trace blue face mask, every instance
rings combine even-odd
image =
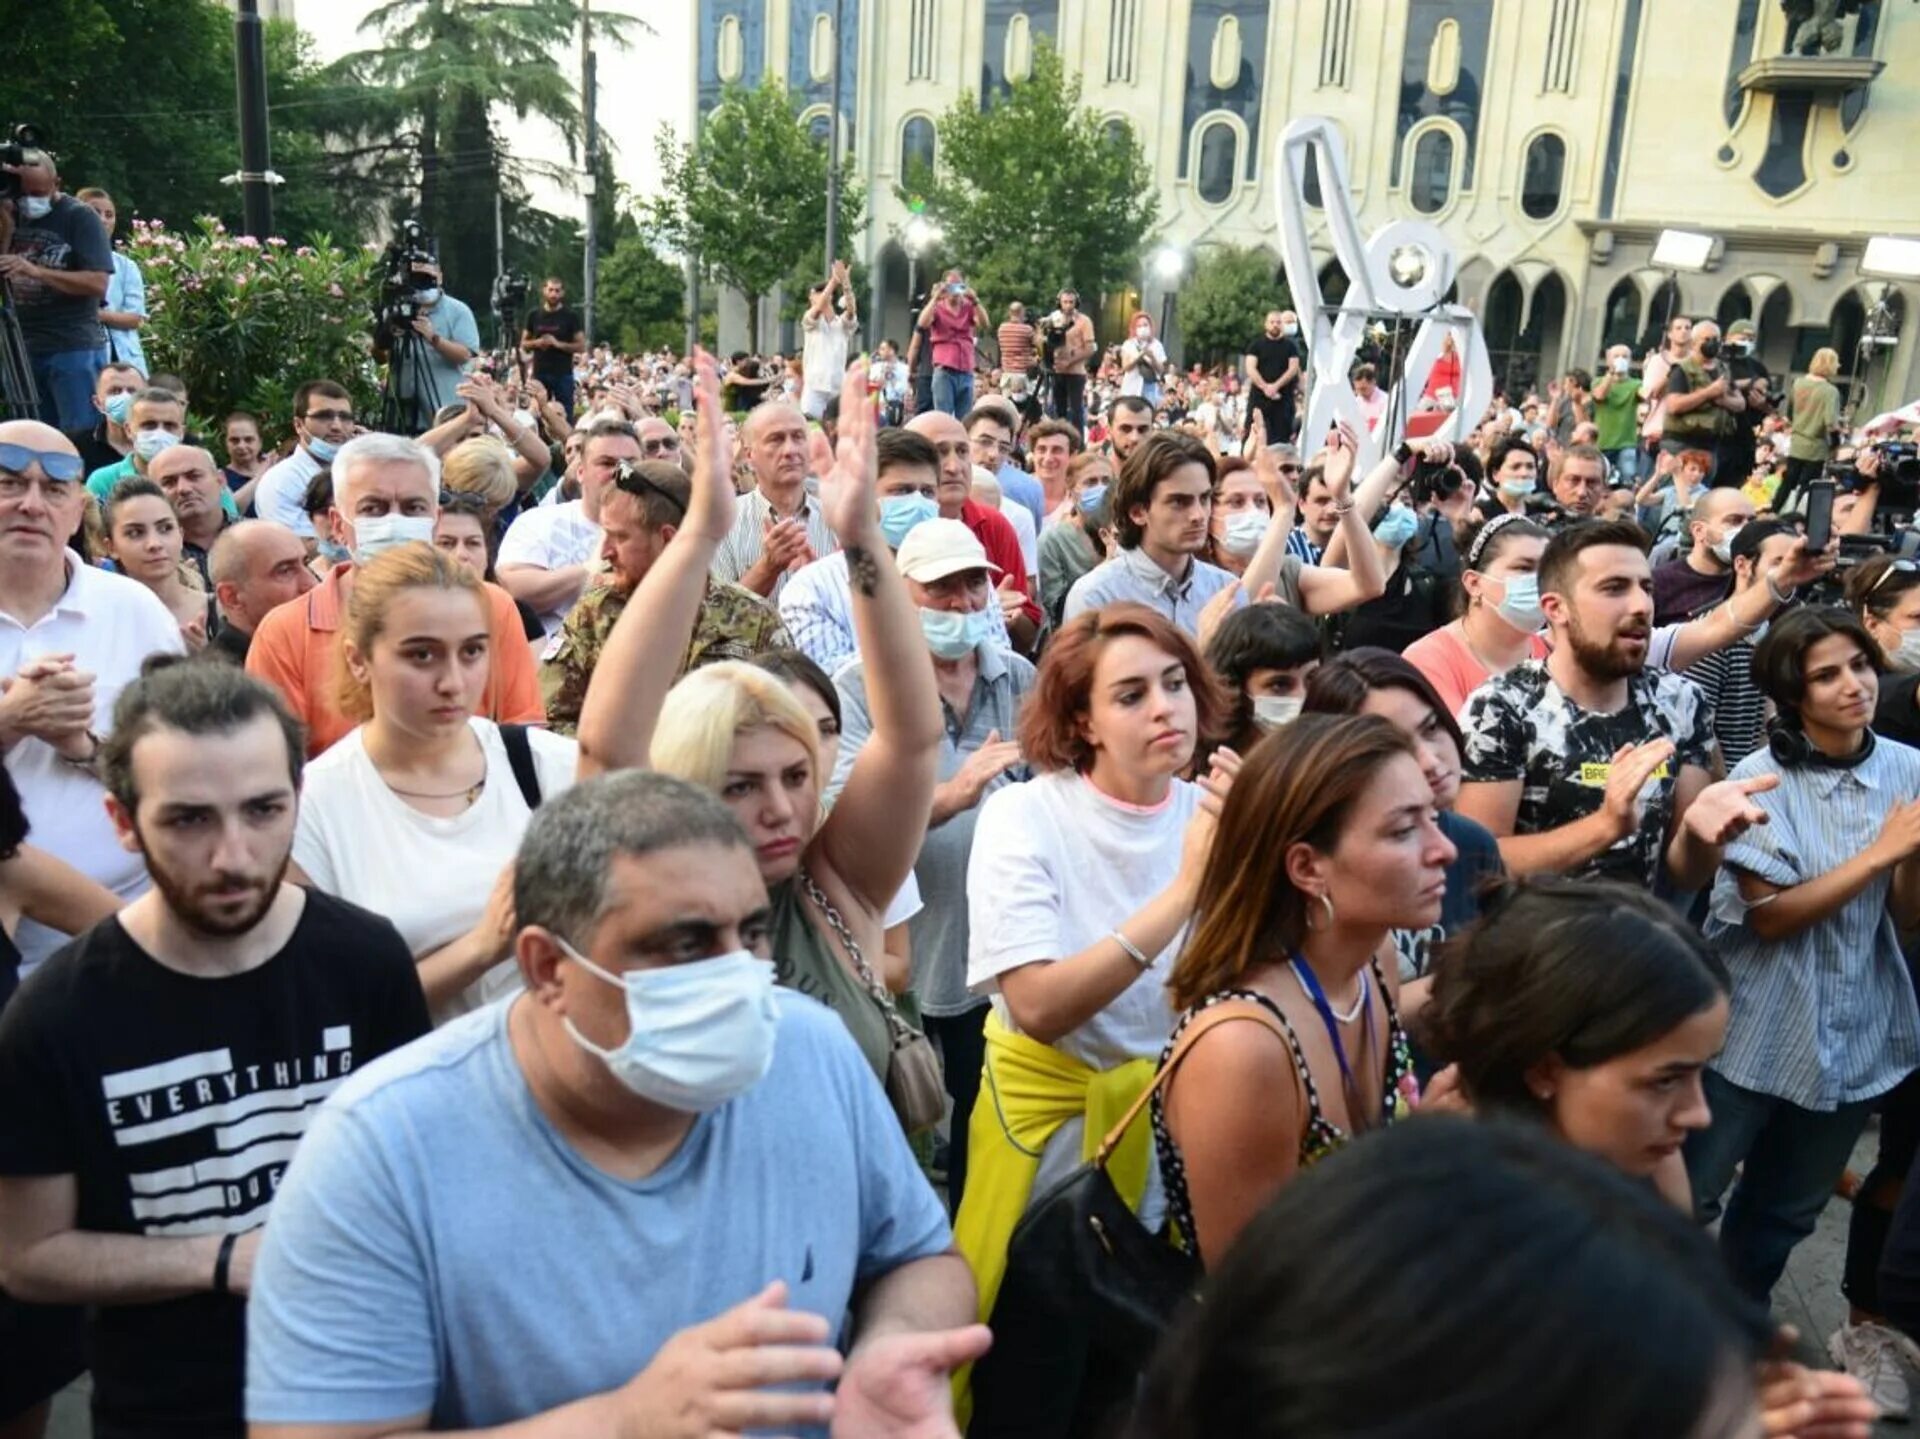
[[[111,422],[124,426],[130,415],[133,396],[132,392],[121,392],[109,396],[103,403],[103,412]]]
[[[919,612],[923,634],[934,657],[944,660],[957,660],[972,652],[991,636],[991,626],[986,612],[960,612],[923,608]]]
[[[317,543],[317,553],[331,564],[339,564],[351,560],[352,554],[348,548],[329,539],[320,539]]]
[[[323,464],[330,464],[337,454],[340,447],[333,443],[317,437],[309,437],[306,441],[306,447],[313,458]]]
[[[1418,519],[1413,509],[1400,505],[1393,505],[1375,525],[1372,533],[1376,541],[1389,549],[1398,550],[1404,547],[1414,536],[1418,528]]]
[[[1107,523],[1108,518],[1106,509],[1109,487],[1103,484],[1088,487],[1082,491],[1075,503],[1081,515],[1095,526],[1101,526]]]
[[[883,499],[880,505],[880,527],[890,548],[897,550],[911,530],[922,522],[938,517],[939,509],[935,501],[920,492]]]
[[[430,307],[437,304],[442,292],[439,288],[429,287],[416,292],[416,299],[420,305]]]

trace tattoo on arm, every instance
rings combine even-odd
[[[863,548],[849,547],[845,552],[850,581],[860,594],[871,599],[876,591],[880,579],[875,557]]]

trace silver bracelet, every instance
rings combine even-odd
[[[1124,934],[1117,929],[1109,935],[1135,963],[1143,972],[1149,968],[1152,962],[1148,956]]]

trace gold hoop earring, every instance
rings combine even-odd
[[[1326,918],[1324,925],[1317,926],[1312,923],[1312,908],[1307,910],[1304,922],[1308,933],[1319,933],[1331,928],[1336,922],[1334,906],[1329,895],[1325,893],[1319,893],[1312,896],[1324,907]]]

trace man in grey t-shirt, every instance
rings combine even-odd
[[[20,194],[0,204],[0,280],[7,285],[32,365],[42,421],[64,431],[85,428],[93,421],[92,393],[105,338],[98,316],[113,270],[111,246],[99,219],[87,205],[58,192],[58,178],[52,158],[40,150],[25,150],[21,166],[0,166],[17,178]]]
[[[255,1439],[325,1431],[342,1439],[525,1423],[527,1434],[635,1433],[663,1415],[698,1417],[702,1431],[930,1435],[951,1424],[948,1373],[986,1351],[973,1280],[879,1084],[837,1015],[794,992],[772,988],[768,894],[740,824],[713,793],[662,775],[632,771],[588,780],[549,799],[534,815],[514,866],[515,954],[527,991],[464,1017],[344,1083],[316,1119],[279,1190],[257,1267],[248,1319],[247,1414]]]

